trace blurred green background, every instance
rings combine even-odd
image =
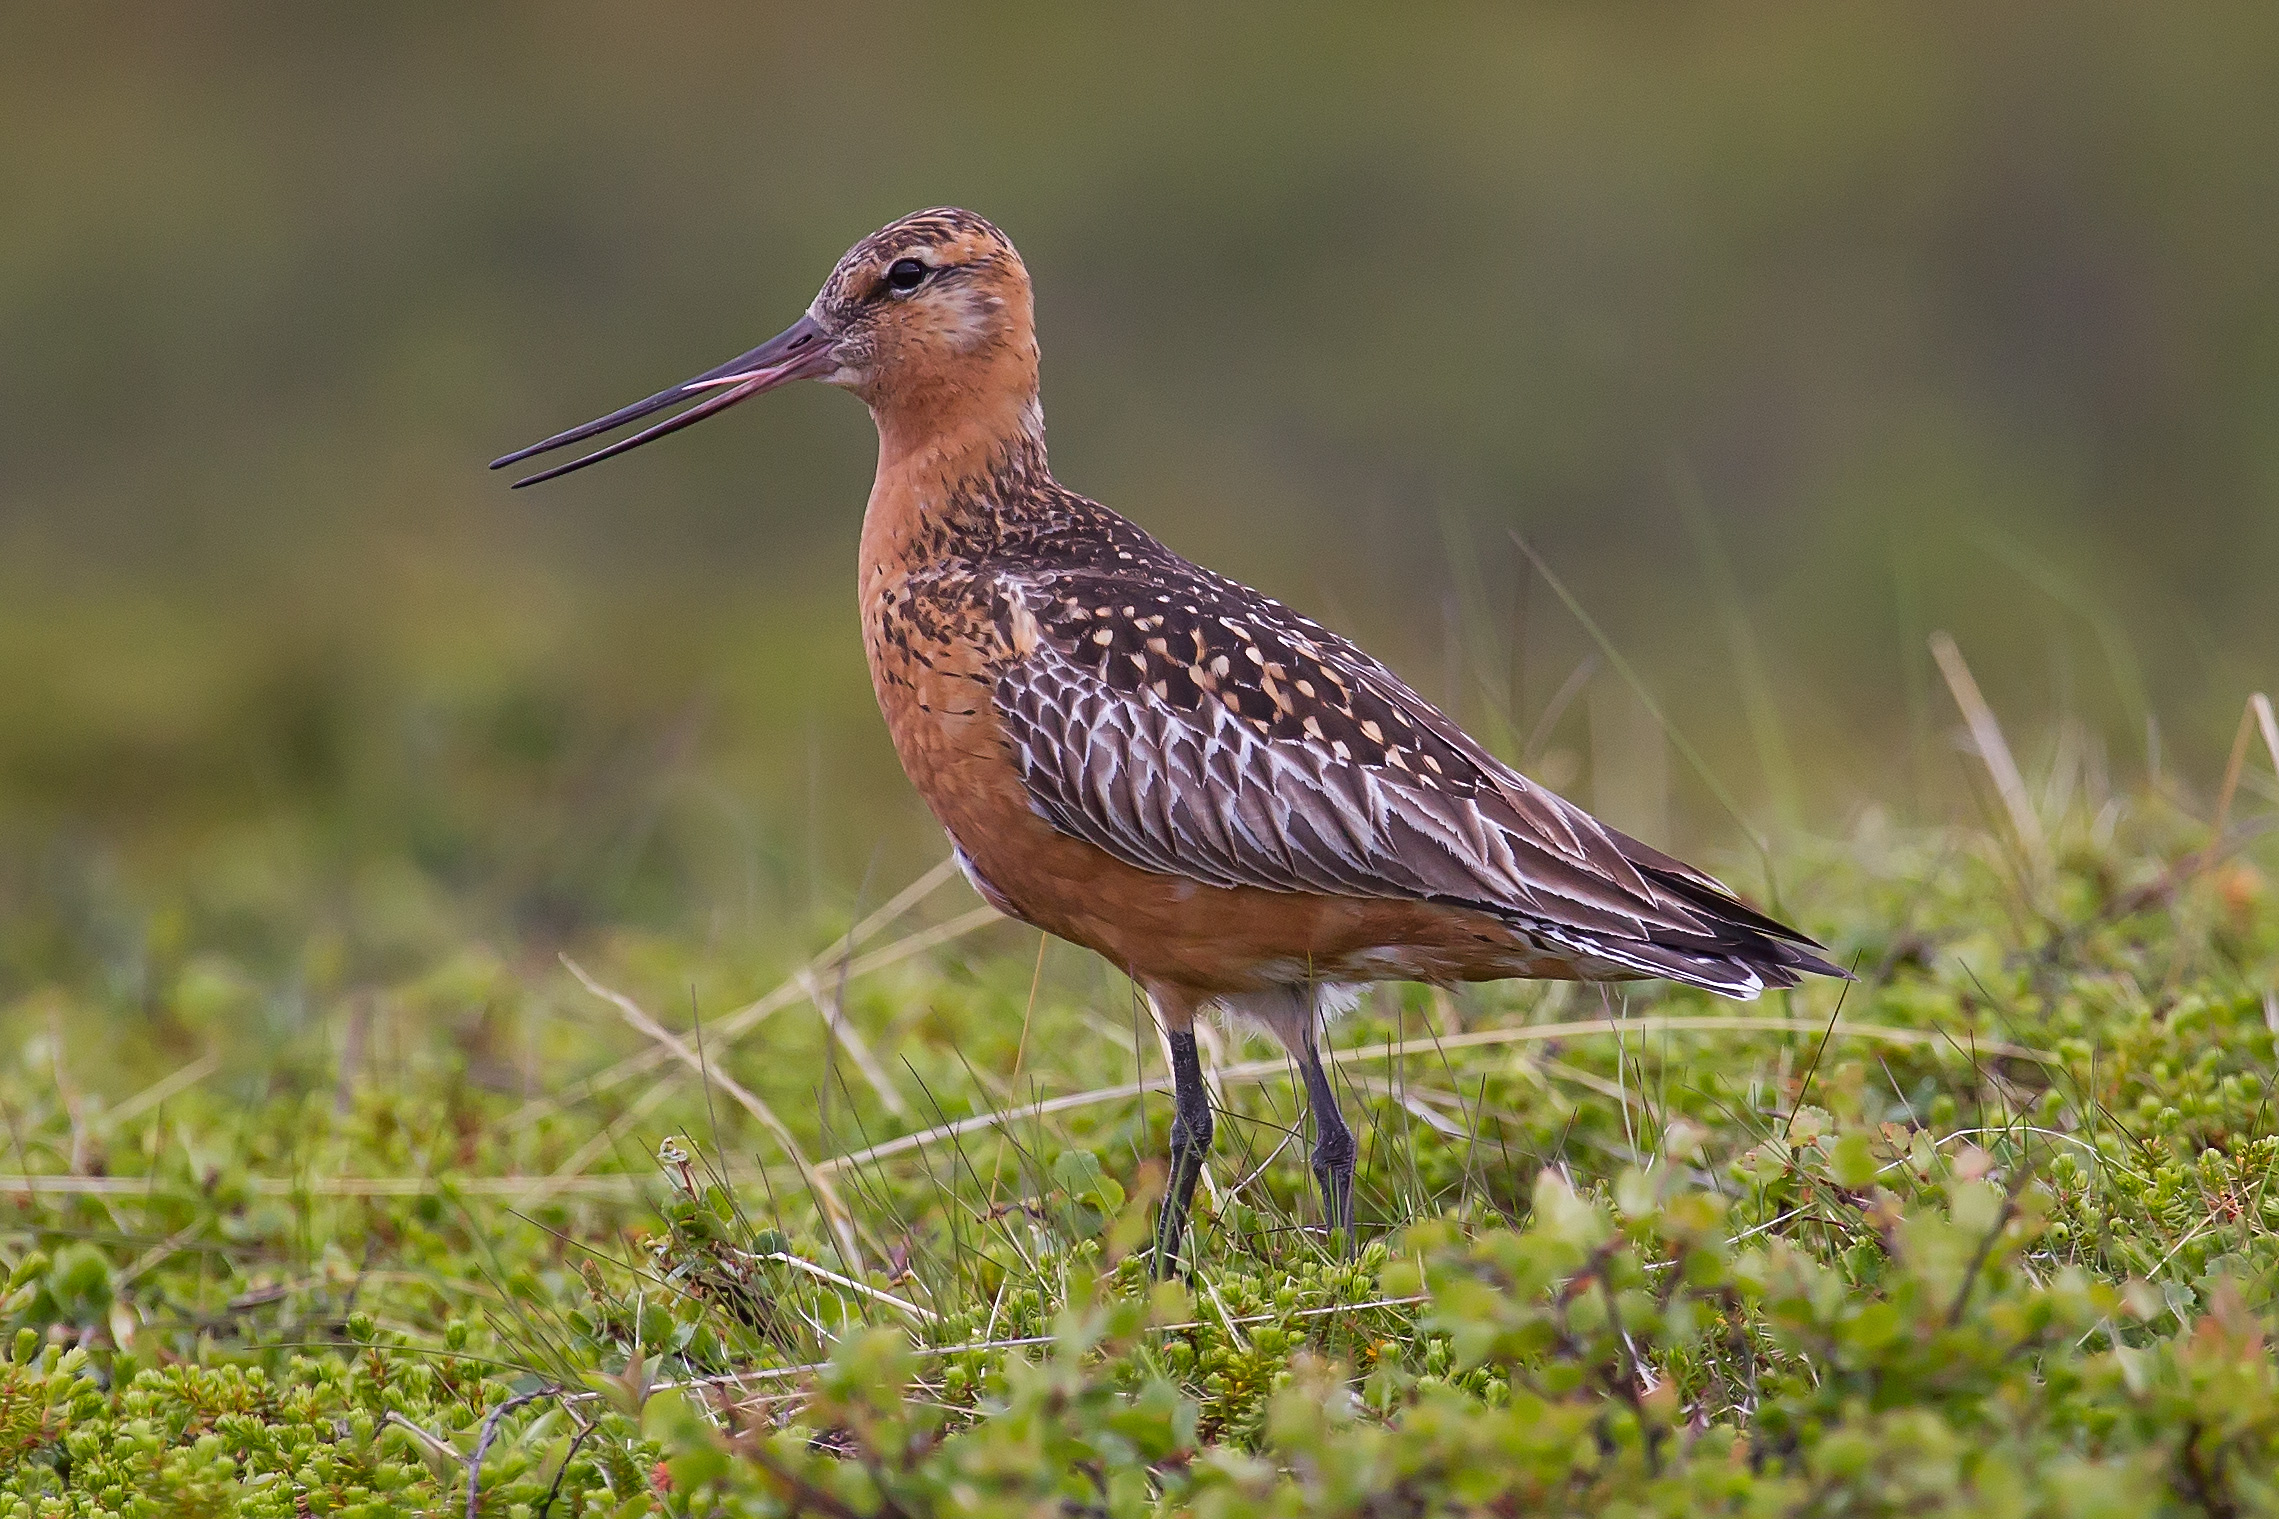
[[[1335,622],[1544,778],[1654,838],[1732,866],[1741,836],[1510,541],[1525,531],[1754,819],[1833,832],[1864,804],[1922,816],[1967,804],[1970,772],[1924,638],[1951,629],[2040,784],[2159,772],[2210,788],[2245,692],[2279,675],[2279,7],[2245,5],[949,7],[546,4],[469,7],[9,7],[0,14],[0,1001],[62,976],[130,1002],[172,945],[222,943],[246,965],[341,959],[317,980],[400,975],[453,934],[545,943],[601,925],[647,925],[729,945],[886,896],[942,848],[897,772],[861,670],[851,559],[873,448],[859,405],[811,386],[544,490],[510,495],[488,458],[708,367],[789,322],[847,242],[902,211],[949,201],[997,219],[1036,275],[1057,471],[1193,555]]]

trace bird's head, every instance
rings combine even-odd
[[[694,402],[686,410],[590,454],[516,482],[529,485],[613,456],[794,379],[814,379],[852,391],[869,405],[885,439],[906,442],[953,427],[976,427],[992,433],[1041,431],[1037,394],[1038,356],[1029,276],[1013,245],[992,223],[969,211],[943,207],[907,215],[859,241],[840,259],[802,319],[766,343],[674,387],[493,462],[495,469],[608,431],[679,403]]]
[[[938,406],[957,394],[1010,386],[1034,391],[1037,359],[1030,280],[1019,255],[998,228],[976,214],[956,209],[937,209],[906,216],[855,244],[836,266],[807,313],[832,339],[837,370],[825,378],[860,395],[876,411]]]

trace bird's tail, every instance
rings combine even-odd
[[[1803,933],[1748,906],[1719,881],[1637,841],[1609,830],[1624,855],[1651,885],[1683,905],[1702,925],[1698,930],[1603,946],[1602,952],[1649,975],[1665,977],[1739,1000],[1752,999],[1765,989],[1797,986],[1807,974],[1852,980],[1850,973],[1816,953],[1824,947]]]

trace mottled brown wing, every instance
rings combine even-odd
[[[998,621],[1016,655],[998,675],[993,696],[1034,808],[1057,827],[1141,868],[1216,885],[1440,902],[1494,912],[1537,939],[1628,967],[1744,996],[1819,963],[1785,948],[1796,936],[1736,903],[1716,881],[1618,834],[1499,762],[1370,656],[1268,598],[1181,561],[1140,574],[1088,571],[1004,579]]]

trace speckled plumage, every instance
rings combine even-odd
[[[978,215],[944,208],[901,219],[851,248],[798,326],[739,360],[538,447],[550,447],[711,390],[710,409],[791,378],[818,378],[861,395],[879,425],[880,459],[860,539],[860,609],[873,684],[901,762],[950,836],[972,881],[999,910],[1102,953],[1146,988],[1170,1036],[1179,1092],[1172,1191],[1157,1261],[1167,1266],[1210,1128],[1189,1032],[1197,1011],[1215,1004],[1264,1023],[1300,1057],[1320,1135],[1315,1158],[1332,1222],[1350,1223],[1351,1146],[1314,1048],[1321,1011],[1342,984],[1398,977],[1448,982],[1521,976],[1596,979],[1665,976],[1735,997],[1834,970],[1801,935],[1747,908],[1714,879],[1609,828],[1504,764],[1359,647],[1262,594],[1184,560],[1133,523],[1058,484],[1046,461],[1029,278],[1010,242]]]
[[[1742,907],[1711,879],[1612,830],[1503,765],[1368,654],[1276,601],[1182,559],[1132,523],[1053,482],[1038,444],[1026,438],[1000,448],[971,475],[957,477],[865,612],[882,704],[984,727],[1011,764],[1026,806],[1058,831],[1140,871],[1194,885],[1460,908],[1496,920],[1506,932],[1478,934],[1468,952],[1418,956],[1413,971],[1441,980],[1520,974],[1669,975],[1733,995],[1786,984],[1818,964],[1792,935]],[[1307,980],[1371,979],[1402,968],[1405,943],[1349,944],[1312,937],[1197,976],[1195,965],[1158,966],[1143,945],[1097,945],[1144,981],[1165,970],[1207,992],[1242,992],[1287,979],[1287,964],[1310,965]],[[1004,910],[1054,927],[1052,908],[978,828],[956,841]],[[905,746],[916,777],[930,765],[925,749]]]

